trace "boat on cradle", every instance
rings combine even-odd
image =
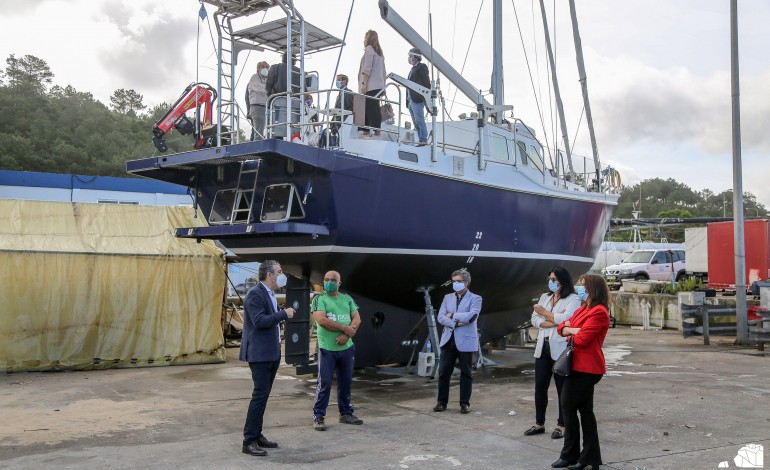
[[[534,298],[541,294],[549,268],[560,264],[576,275],[591,268],[618,198],[610,184],[611,169],[601,168],[597,156],[584,162],[556,152],[554,164],[532,129],[515,118],[504,119],[501,59],[493,104],[489,102],[387,4],[380,0],[380,15],[463,93],[478,104],[479,116],[458,120],[444,120],[436,79],[429,90],[391,73],[385,90],[396,115],[392,123],[384,123],[379,138],[363,138],[350,111],[327,107],[318,111],[318,120],[296,119],[281,121],[273,117],[280,98],[292,100],[293,116],[307,116],[303,96],[312,92],[316,103],[333,103],[339,90],[317,89],[312,78],[299,81],[299,91],[269,97],[267,139],[238,143],[238,124],[232,90],[219,86],[218,145],[190,152],[152,157],[126,162],[130,173],[190,187],[210,226],[177,229],[177,237],[218,240],[244,261],[278,260],[290,278],[287,294],[288,303],[298,302],[301,311],[287,328],[287,362],[302,363],[307,356],[305,332],[309,318],[306,293],[312,283],[320,284],[327,269],[340,271],[344,292],[351,294],[359,305],[363,323],[355,338],[357,367],[406,362],[426,341],[425,300],[418,288],[444,285],[454,270],[465,267],[472,275],[471,290],[484,297],[479,323],[482,344],[500,338],[527,323]],[[300,74],[305,77],[304,55],[342,46],[342,41],[309,24],[288,0],[234,2],[206,0],[219,7],[215,17],[223,44],[238,44],[219,51],[221,82],[232,83],[237,51],[255,47],[298,54]],[[404,124],[407,88],[424,95],[431,118],[428,125],[433,137],[429,145],[417,146],[414,131]],[[287,17],[234,31],[233,21],[278,5]],[[429,292],[434,306],[448,290],[440,287]],[[277,136],[296,134],[305,140],[293,142]],[[495,24],[496,41],[500,41],[502,26]],[[308,143],[322,128],[324,137]]]

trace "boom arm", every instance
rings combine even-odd
[[[197,150],[203,144],[202,129],[212,125],[213,102],[217,96],[216,92],[210,85],[203,83],[191,83],[172,106],[170,110],[153,125],[153,142],[159,151],[164,152],[168,149],[163,137],[174,127],[183,135],[194,133],[196,142],[194,146]],[[196,115],[196,121],[194,125],[187,117],[185,112],[194,108],[202,108],[202,120],[200,110]]]
[[[382,19],[386,22],[408,42],[419,49],[423,55],[467,97],[474,103],[478,103],[480,91],[475,88],[439,54],[399,15],[390,7],[387,0],[379,0],[379,6]],[[497,109],[486,100],[482,97],[482,103],[485,110],[490,111]]]

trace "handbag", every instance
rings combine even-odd
[[[384,103],[380,108],[381,120],[385,121],[394,117],[395,117],[395,114],[391,104],[389,103]]]
[[[554,363],[553,368],[553,373],[558,375],[565,376],[569,376],[572,369],[573,349],[573,339],[571,336],[568,341],[566,349],[564,350]]]

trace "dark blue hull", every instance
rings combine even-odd
[[[270,184],[293,183],[302,199],[305,216],[296,222],[315,228],[303,235],[258,222],[258,212],[250,224],[272,232],[249,230],[248,225],[226,226],[232,233],[217,236],[223,244],[246,261],[279,260],[285,272],[319,283],[327,269],[340,271],[344,290],[360,299],[365,326],[357,340],[358,366],[407,361],[411,348],[410,334],[425,336],[417,325],[425,306],[417,287],[445,283],[455,269],[466,267],[473,277],[471,290],[484,297],[481,320],[482,342],[506,335],[530,318],[532,300],[545,290],[547,272],[555,265],[564,265],[575,277],[589,269],[600,245],[615,203],[576,198],[558,197],[493,187],[386,165],[358,156],[276,141],[263,141],[230,146],[214,155],[187,154],[130,162],[127,169],[134,173],[167,181],[188,183],[198,192],[200,208],[208,219],[217,190],[235,187],[241,163],[227,158],[262,158],[256,194]],[[436,309],[448,288],[437,287],[432,296]],[[205,229],[195,233],[179,231],[179,235],[205,239]]]

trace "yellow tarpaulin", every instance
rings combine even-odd
[[[62,369],[84,369],[215,362],[222,362],[225,358],[220,320],[225,280],[223,252],[212,243],[174,237],[174,228],[204,225],[201,218],[194,218],[192,207],[177,207],[0,200],[0,370],[15,371]]]

